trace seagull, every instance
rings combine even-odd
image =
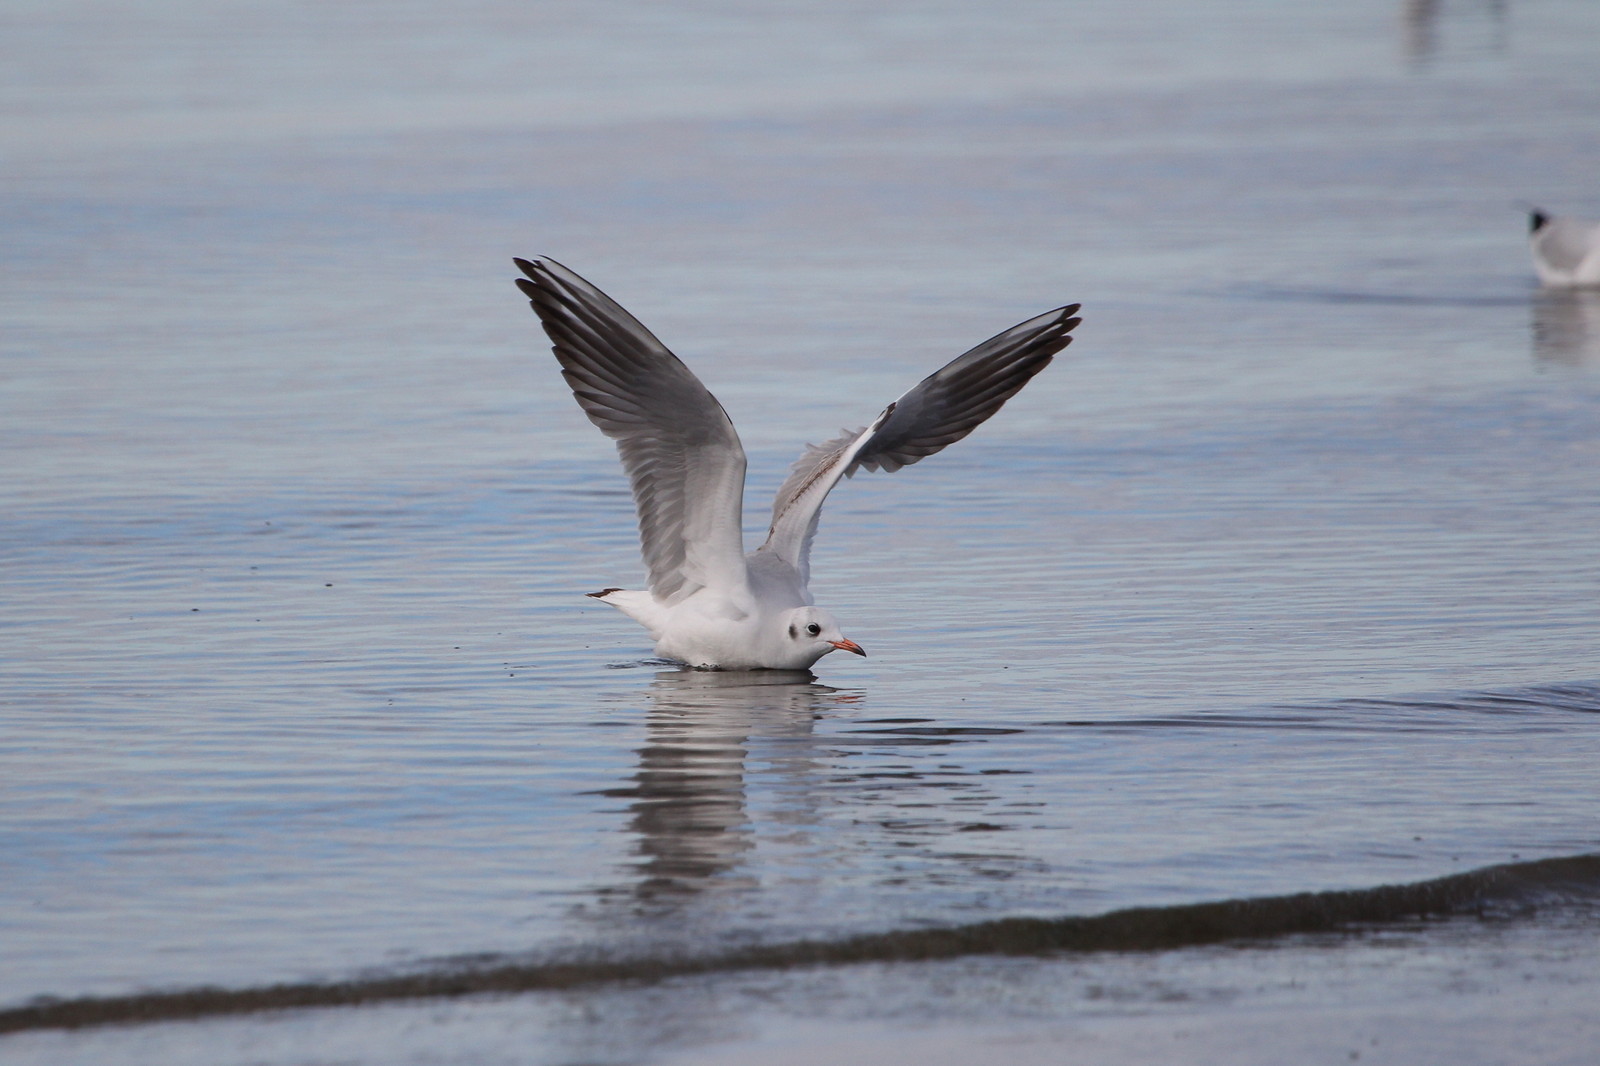
[[[1530,243],[1535,267],[1542,284],[1552,288],[1600,287],[1600,224],[1570,217],[1552,217],[1535,208],[1530,211]]]
[[[865,656],[862,646],[844,636],[832,614],[816,606],[809,590],[809,556],[823,502],[837,482],[861,469],[895,471],[959,441],[995,413],[1072,340],[1078,303],[1024,321],[968,351],[888,405],[869,425],[822,444],[808,445],[778,492],[766,541],[746,554],[740,521],[747,459],[728,414],[697,377],[642,324],[588,280],[551,259],[514,259],[525,277],[516,279],[549,336],[563,375],[589,420],[616,443],[636,504],[649,590],[610,588],[587,594],[620,610],[649,630],[658,656],[697,668],[805,670],[835,649]]]

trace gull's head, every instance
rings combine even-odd
[[[797,653],[811,656],[811,663],[834,650],[846,650],[865,657],[865,652],[859,645],[843,636],[836,621],[827,611],[810,605],[789,611],[783,619],[786,640]]]

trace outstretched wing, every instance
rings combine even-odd
[[[984,342],[932,374],[887,407],[870,426],[807,449],[777,494],[770,533],[761,550],[774,552],[796,569],[804,582],[809,580],[809,554],[823,501],[840,478],[851,476],[860,468],[892,472],[933,454],[966,436],[995,413],[1070,342],[1080,304],[1073,304],[1030,319]]]
[[[748,581],[741,537],[741,510],[746,458],[733,426],[721,405],[685,365],[628,312],[579,275],[549,259],[531,261],[514,259],[527,278],[516,281],[539,317],[578,402],[593,423],[615,441],[636,501],[643,554],[653,595],[662,602],[675,603],[702,587],[741,588]]]

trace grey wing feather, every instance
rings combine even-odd
[[[841,477],[851,477],[859,469],[894,471],[916,462],[965,437],[994,414],[1070,343],[1079,305],[1073,304],[1027,320],[976,346],[918,384],[885,409],[871,425],[818,445],[810,445],[778,492],[768,539],[763,548],[781,555],[807,580],[810,547],[824,498]]]
[[[552,260],[514,260],[527,279],[515,279],[541,321],[576,399],[593,423],[615,441],[636,501],[643,556],[650,575],[650,589],[658,600],[672,603],[707,585],[731,586],[746,580],[740,526],[746,458],[733,426],[720,404],[683,363],[627,311],[582,277]]]

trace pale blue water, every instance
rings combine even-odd
[[[1057,5],[992,5],[476,5],[13,4],[0,17],[0,121],[6,148],[0,339],[0,1001],[202,984],[245,986],[467,954],[709,945],[1393,883],[1600,848],[1595,621],[1600,581],[1600,297],[1535,290],[1518,202],[1600,216],[1593,52],[1600,16],[1588,3]],[[532,253],[557,257],[612,293],[699,371],[730,411],[751,454],[751,534],[798,445],[861,423],[921,375],[1000,329],[1062,302],[1084,302],[1079,341],[987,428],[917,468],[850,481],[830,501],[814,558],[814,591],[872,656],[824,659],[814,686],[746,685],[652,665],[644,632],[581,593],[641,580],[630,502],[612,451],[567,396],[508,261]],[[713,1040],[611,1022],[629,1009],[597,997],[608,1062]],[[104,1035],[0,1037],[27,1061],[107,1061]],[[196,1056],[227,1062],[250,1042],[219,1023]],[[568,1033],[552,1061],[583,1060],[583,1040]],[[296,1044],[261,1061],[315,1061]]]

